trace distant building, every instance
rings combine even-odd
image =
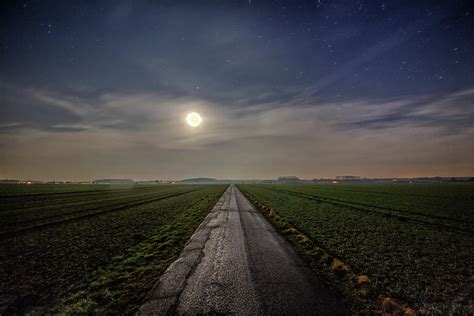
[[[157,184],[161,184],[165,182],[162,180],[141,180],[139,181],[135,181],[136,184],[143,184],[148,185]]]
[[[164,184],[174,184],[177,182],[174,180],[161,180],[161,183]]]
[[[298,177],[294,176],[282,176],[278,178],[278,181],[281,182],[299,182],[301,181]]]
[[[353,176],[349,175],[345,175],[343,176],[336,176],[336,179],[339,180],[360,180],[361,178],[361,176]]]
[[[19,180],[11,179],[1,179],[0,182],[2,184],[17,184],[21,182]]]
[[[135,184],[134,180],[128,179],[98,179],[100,180],[95,180],[91,182],[94,184]]]

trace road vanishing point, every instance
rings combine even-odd
[[[278,234],[274,228],[252,205],[235,186],[231,184],[189,240],[178,259],[169,266],[139,309],[136,315],[191,314],[228,314],[251,315],[261,314],[296,315],[333,315],[350,314],[349,310],[340,301],[336,296],[302,261],[284,238]]]

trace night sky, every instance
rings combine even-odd
[[[449,176],[474,176],[474,1],[464,1],[197,1],[5,1],[0,7],[0,178],[83,180],[107,177],[143,179],[175,179],[200,176],[237,179],[272,178],[284,175],[295,175],[303,178],[328,177],[347,174],[374,177]],[[194,110],[203,116],[203,124],[195,129],[185,124],[185,115]]]

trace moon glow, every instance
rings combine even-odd
[[[192,127],[196,127],[200,125],[202,121],[202,120],[201,116],[198,113],[194,112],[190,112],[192,113],[188,113],[186,117],[186,122]]]

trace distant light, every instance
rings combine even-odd
[[[195,127],[199,126],[201,124],[202,120],[201,116],[197,113],[196,112],[192,112],[186,115],[186,121],[190,126]]]

